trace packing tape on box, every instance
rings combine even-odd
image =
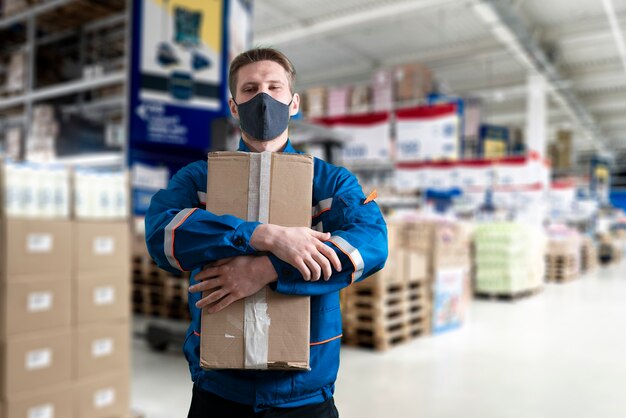
[[[267,369],[269,345],[269,328],[271,321],[267,311],[266,290],[262,289],[256,294],[246,298],[244,304],[244,343],[245,359],[244,364],[246,369]],[[269,222],[270,182],[272,157],[270,152],[264,152],[250,154],[249,182],[248,195],[248,221],[258,221],[264,223]]]

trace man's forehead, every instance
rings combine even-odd
[[[284,83],[287,81],[287,74],[284,68],[279,64],[272,61],[259,61],[261,62],[252,63],[241,67],[238,74],[239,84],[242,84],[252,82],[270,82],[272,81]]]

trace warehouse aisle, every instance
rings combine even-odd
[[[342,418],[397,417],[455,418],[459,416],[489,418],[551,418],[559,416],[587,418],[591,416],[626,417],[626,399],[623,395],[623,379],[626,374],[626,363],[623,359],[626,347],[626,263],[606,269],[602,268],[580,280],[564,285],[549,284],[543,293],[533,298],[515,303],[474,301],[466,324],[462,329],[400,346],[384,354],[344,347],[336,398]],[[141,342],[134,342],[133,406],[145,412],[147,418],[185,417],[190,395],[190,385],[186,364],[182,356],[172,352],[164,356],[150,353]]]

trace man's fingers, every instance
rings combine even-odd
[[[329,246],[325,245],[322,243],[318,247],[319,251],[329,260],[336,271],[341,272],[342,268],[341,262],[335,251]]]
[[[189,287],[189,291],[193,293],[200,292],[202,292],[221,287],[222,283],[219,279],[208,279],[210,280],[205,280]]]
[[[311,232],[312,236],[322,241],[326,241],[330,239],[331,235],[331,234],[326,232],[326,233],[313,230],[311,230]]]
[[[313,255],[314,260],[321,268],[323,275],[324,280],[328,281],[332,273],[332,269],[329,261],[324,254],[320,253],[317,253]]]
[[[227,293],[225,290],[220,288],[207,296],[196,302],[196,307],[201,309],[202,308],[206,306],[208,306],[218,301],[224,297]]]
[[[302,259],[295,261],[294,267],[296,267],[301,274],[303,278],[305,281],[309,281],[311,278],[311,272],[305,263]]]
[[[197,281],[201,281],[219,276],[219,267],[217,266],[210,266],[212,267],[207,267],[202,270],[197,274],[196,274],[195,278]]]
[[[229,294],[216,304],[206,309],[209,314],[212,314],[218,312],[222,310],[234,302],[238,300],[238,299],[231,294]]]
[[[316,281],[320,279],[321,271],[320,265],[311,257],[309,257],[304,260],[310,271],[311,271],[311,275],[310,280],[312,281]]]

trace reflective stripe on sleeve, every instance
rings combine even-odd
[[[331,209],[333,199],[332,197],[319,201],[320,202],[312,208],[311,216],[314,218]]]
[[[340,236],[333,235],[330,240],[333,244],[343,252],[350,260],[354,267],[354,271],[351,278],[352,282],[359,279],[363,273],[364,267],[364,262],[362,257],[359,251],[354,247],[350,243]]]
[[[181,271],[184,271],[174,254],[174,242],[176,229],[198,208],[188,208],[180,211],[170,222],[165,228],[164,233],[164,252],[169,263],[173,267]]]

